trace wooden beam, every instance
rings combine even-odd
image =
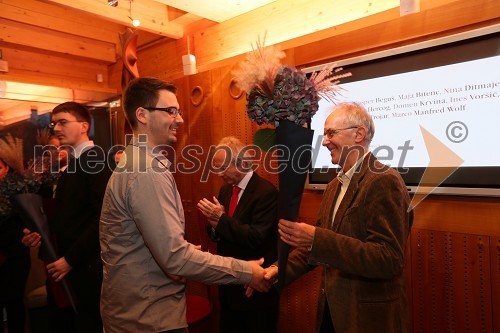
[[[492,25],[495,21],[500,24],[500,2],[496,0],[467,0],[461,1],[439,0],[422,0],[421,5],[421,11],[412,15],[408,15],[381,23],[360,28],[349,34],[343,32],[349,29],[350,22],[339,29],[329,31],[333,36],[322,40],[301,45],[295,48],[295,59],[298,65],[309,64],[320,61],[342,59],[354,56],[358,53],[364,54],[391,48],[395,45],[399,46],[429,39],[431,35],[437,37],[444,32],[448,36],[453,30],[457,32],[470,30],[474,24]]]
[[[117,91],[108,87],[108,67],[106,63],[91,60],[79,59],[75,57],[55,54],[48,52],[40,52],[40,50],[28,49],[21,47],[13,47],[8,44],[0,42],[4,60],[8,61],[9,65],[9,73],[1,73],[0,80],[20,82],[53,86],[75,89],[82,89],[94,91],[100,91],[108,93],[114,93]],[[97,74],[103,75],[103,82],[97,82]]]
[[[32,84],[19,81],[12,80],[6,81],[7,87],[11,86],[18,87],[33,87],[31,88],[24,88],[21,90],[7,90],[4,97],[9,99],[40,102],[61,103],[65,101],[72,100],[86,102],[99,102],[116,96],[117,92],[113,89],[108,89],[102,91],[94,90],[90,87],[74,87],[70,88],[39,84]],[[38,92],[42,88],[42,93]],[[33,91],[37,91],[37,93],[33,93]],[[34,88],[39,86],[39,89]]]
[[[187,14],[186,12],[177,8],[172,7],[167,5],[166,7],[167,9],[168,21],[172,21],[183,15]]]
[[[107,100],[116,96],[116,91],[100,92],[82,89],[75,89],[44,85],[23,83],[14,81],[2,81],[2,96],[0,99],[0,122],[5,126],[29,118],[33,108],[37,110],[39,114],[49,112],[58,104],[69,101],[75,101],[80,103],[99,102]]]
[[[130,1],[119,1],[118,7],[112,7],[107,5],[106,1],[84,0],[45,0],[45,2],[60,5],[91,14],[109,21],[132,27],[131,15],[135,19],[139,19],[141,23],[139,29],[147,31],[175,39],[183,38],[183,26],[168,21],[168,14],[166,5],[160,3],[152,0],[132,1],[132,10],[130,10]]]
[[[45,3],[33,0],[0,0],[0,14],[2,18],[56,31],[62,32],[115,44],[119,44],[119,33],[126,29],[121,25],[103,20],[97,19],[93,16],[66,8]]]
[[[216,25],[194,35],[194,41],[199,69],[203,71],[203,66],[251,51],[251,44],[256,42],[258,36],[263,37],[266,33],[266,46],[285,42],[329,28],[353,21],[398,7],[399,16],[399,0],[380,0],[376,1],[356,0],[345,1],[341,0],[299,0],[295,1],[283,0],[278,0],[270,4]],[[290,43],[290,47],[299,46]]]
[[[100,86],[90,81],[77,81],[71,78],[57,77],[55,76],[51,77],[43,76],[45,75],[19,70],[13,70],[6,75],[2,75],[3,80],[6,80],[14,82],[48,85],[56,87],[65,87],[77,90],[82,90],[91,91],[96,95],[103,96],[106,98],[94,99],[94,101],[101,101],[112,96],[116,95],[117,91],[115,88],[110,88],[104,84]]]
[[[184,26],[191,24],[192,24],[201,20],[203,20],[203,18],[198,16],[191,13],[186,13],[182,15],[177,17],[171,21],[171,22]]]
[[[242,1],[226,0],[209,1],[205,0],[155,0],[166,5],[171,6],[207,19],[217,22],[222,22],[233,18],[260,7],[274,2],[276,0],[246,0]]]
[[[18,116],[23,112],[29,115],[32,108],[35,108],[38,112],[39,115],[48,112],[50,112],[58,103],[46,102],[32,101],[28,99],[26,100],[9,99],[5,97],[0,99],[0,113],[2,113],[4,121],[9,121],[14,118]]]
[[[0,40],[5,42],[44,50],[72,55],[111,63],[115,62],[115,45],[99,41],[49,30],[0,18],[0,30],[3,36]]]

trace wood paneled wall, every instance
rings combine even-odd
[[[428,196],[416,209],[414,224],[407,248],[407,280],[413,332],[500,332],[500,198]],[[350,23],[321,32],[325,37],[318,41],[316,35],[309,43],[305,37],[302,45],[287,50],[286,64],[304,66],[399,46],[476,28],[500,23],[500,2],[496,0],[484,0],[440,1],[422,0],[420,13],[366,26]],[[185,124],[179,146],[198,143],[203,149],[202,160],[207,157],[207,148],[225,135],[233,135],[250,144],[258,126],[248,120],[245,111],[245,99],[231,91],[231,69],[236,66],[236,61],[225,60],[223,66],[188,77],[180,77],[175,58],[180,59],[181,54],[176,54],[174,45],[167,43],[156,45],[139,54],[140,73],[174,80],[178,83],[181,106],[185,111]],[[314,332],[320,268],[287,286],[281,297],[280,332]],[[204,170],[200,169],[191,175],[175,174],[186,211],[186,235],[189,240],[196,243],[200,239],[195,205],[199,199],[217,194],[221,182],[212,175],[206,183],[200,181]],[[299,220],[314,223],[322,195],[320,191],[305,191]],[[214,331],[217,324],[215,319],[206,324],[205,331]],[[277,175],[262,174],[277,185]]]

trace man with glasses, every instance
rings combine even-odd
[[[48,221],[53,240],[42,239],[38,233],[25,229],[23,243],[28,246],[39,246],[41,241],[47,242],[53,241],[60,259],[47,265],[48,279],[47,287],[50,310],[49,332],[102,332],[102,325],[99,313],[99,299],[102,275],[98,230],[99,219],[105,188],[111,172],[106,161],[106,156],[101,148],[95,145],[89,138],[91,115],[84,105],[73,102],[66,102],[55,107],[52,112],[52,121],[50,125],[63,147],[69,147],[70,153],[67,168],[62,172],[57,184],[55,196],[56,202],[54,216]],[[62,301],[66,296],[58,294],[63,290],[56,286],[64,277],[73,290],[76,307],[76,313],[66,300]],[[62,309],[63,304],[68,305]]]
[[[177,130],[184,123],[175,92],[176,86],[154,78],[138,78],[129,82],[122,99],[125,114],[133,131],[133,137],[109,181],[104,200],[100,223],[100,239],[104,274],[101,301],[101,312],[106,333],[149,332],[187,332],[185,285],[182,276],[208,283],[225,284],[229,283],[248,284],[260,291],[267,291],[271,284],[263,279],[265,270],[260,266],[264,260],[245,261],[217,256],[202,251],[184,239],[185,218],[181,200],[172,174],[169,170],[170,162],[162,153],[167,145],[177,143]]]
[[[301,275],[319,266],[324,266],[318,305],[317,330],[324,333],[373,332],[408,332],[408,312],[405,283],[405,247],[413,219],[413,213],[408,211],[410,199],[405,185],[400,175],[393,169],[380,163],[368,148],[374,134],[374,125],[371,117],[362,105],[355,103],[340,103],[335,106],[332,113],[326,118],[323,145],[330,151],[332,163],[340,166],[341,170],[336,178],[329,183],[323,196],[316,225],[279,220],[279,236],[285,243],[298,248],[290,254],[286,270],[286,283],[290,283]],[[276,277],[278,269],[274,265],[269,267],[266,277],[273,281]]]

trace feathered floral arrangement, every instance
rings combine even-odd
[[[57,154],[48,154],[37,157],[29,161],[25,168],[23,153],[23,140],[9,135],[0,140],[0,158],[13,170],[0,180],[0,216],[10,215],[11,209],[9,198],[13,195],[23,193],[37,193],[44,185],[51,186],[56,182],[58,175],[58,170],[55,170],[54,166],[58,166]],[[38,132],[38,142],[48,142],[45,137],[48,133]]]
[[[247,93],[247,112],[250,118],[259,124],[268,123],[279,127],[279,122],[285,119],[294,122],[299,125],[303,125],[311,119],[317,111],[320,98],[325,98],[333,102],[341,89],[338,85],[340,79],[351,75],[351,73],[337,74],[343,68],[336,68],[332,65],[307,77],[305,73],[296,68],[281,64],[281,59],[285,57],[284,53],[275,47],[264,47],[265,41],[261,42],[259,38],[253,51],[248,55],[246,60],[241,64],[239,69],[233,71],[238,87]]]

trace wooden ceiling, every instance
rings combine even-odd
[[[0,0],[0,28],[2,32],[1,41],[38,51],[45,51],[111,63],[116,62],[116,56],[119,52],[119,34],[125,31],[126,27],[132,27],[132,22],[130,18],[129,1],[120,0],[118,7],[112,7],[108,5],[106,0],[50,0],[46,1],[28,0]],[[149,0],[135,0],[132,4],[132,14],[141,20],[139,46],[162,37],[178,39],[183,37],[184,31],[189,25],[206,20],[202,18],[165,5],[160,2]],[[155,13],[155,16],[147,16],[146,13]]]
[[[39,106],[39,110],[51,109],[58,100],[48,101],[41,98],[37,92],[47,86],[65,89],[63,95],[72,95],[74,100],[84,102],[105,100],[117,95],[117,88],[109,85],[108,69],[121,59],[120,34],[132,27],[132,18],[140,20],[138,46],[139,51],[155,43],[174,43],[177,54],[195,53],[199,71],[207,70],[230,58],[241,55],[251,50],[251,44],[259,36],[267,35],[267,45],[280,43],[288,48],[325,38],[321,31],[336,29],[340,25],[379,13],[390,11],[392,17],[399,16],[399,0],[379,0],[375,1],[359,0],[139,0],[119,0],[116,7],[109,6],[106,0],[0,0],[0,48],[9,68],[8,73],[0,73],[0,81],[6,82],[7,89],[0,87],[0,115],[9,118]],[[40,85],[39,89],[29,88],[31,95],[25,93],[28,88],[12,92],[10,82]]]
[[[121,50],[119,37],[128,27],[133,28],[130,13],[142,22],[139,29],[138,48],[162,41],[181,39],[190,31],[216,24],[218,22],[166,5],[167,1],[137,0],[131,3],[127,0],[119,0],[117,8],[107,5],[107,0],[46,1],[28,0],[0,0],[0,47],[4,60],[8,65],[9,73],[0,73],[0,127],[28,117],[33,109],[37,109],[41,113],[47,112],[63,100],[73,99],[82,102],[106,100],[117,94],[117,89],[108,85],[108,67],[120,59]],[[195,1],[183,1],[191,4]],[[200,1],[196,1],[201,9]],[[103,79],[99,82],[98,75]]]

